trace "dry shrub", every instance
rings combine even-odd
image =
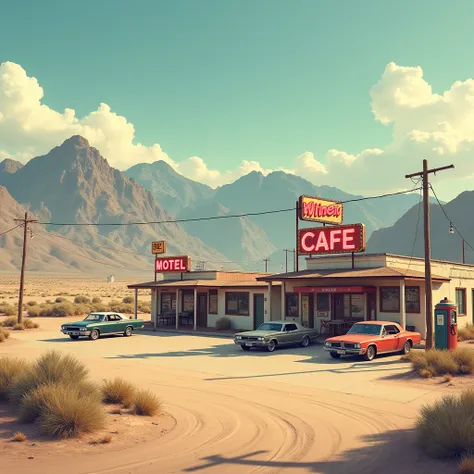
[[[462,474],[474,474],[474,455],[469,455],[464,457],[463,457],[459,465],[459,473]]]
[[[77,304],[73,306],[73,312],[72,314],[76,316],[80,316],[88,314],[91,312],[91,306],[86,304]]]
[[[55,299],[55,303],[64,303],[69,301],[66,298],[62,297],[58,297]]]
[[[117,302],[110,302],[109,305],[109,311],[127,314],[133,314],[134,312],[134,305],[130,304],[123,303]]]
[[[446,396],[432,405],[423,407],[417,423],[418,439],[420,445],[426,453],[434,457],[444,458],[460,456],[474,451],[474,391],[467,391],[458,396],[454,395]]]
[[[121,404],[125,406],[130,406],[134,396],[135,392],[135,387],[129,382],[117,376],[114,380],[104,380],[102,388],[103,397],[104,403],[111,404]]]
[[[134,401],[133,412],[138,415],[145,416],[153,416],[160,412],[162,404],[159,398],[149,390],[140,390],[136,393]]]
[[[28,307],[37,306],[38,303],[35,301],[28,301],[27,304]]]
[[[76,296],[74,299],[74,303],[79,304],[90,304],[91,302],[90,298],[86,297],[87,296],[83,296],[79,295],[81,296]]]
[[[128,296],[123,298],[122,302],[126,304],[133,304],[135,300],[134,297]]]
[[[93,312],[106,312],[108,308],[107,307],[105,304],[99,303],[94,303],[91,308]]]
[[[463,328],[459,329],[458,330],[458,341],[474,340],[474,325],[470,324]]]
[[[9,317],[5,319],[4,319],[2,323],[0,324],[4,327],[8,327],[13,328],[17,322],[17,318],[15,317]]]
[[[16,308],[12,305],[6,303],[1,305],[0,306],[0,314],[4,314],[8,316],[12,316],[13,315],[17,312],[17,308]]]
[[[25,329],[35,329],[39,328],[39,324],[35,322],[30,319],[25,318],[23,321],[23,326],[24,324]]]
[[[216,320],[215,326],[217,330],[227,330],[231,329],[232,325],[230,319],[223,317]]]
[[[99,438],[91,441],[90,440],[90,444],[93,445],[103,444],[107,444],[111,443],[112,439],[112,436],[110,435],[105,435]]]
[[[17,431],[19,432],[15,432],[11,439],[12,442],[22,442],[26,441],[27,437],[25,433]]]
[[[451,375],[447,374],[445,375],[444,375],[443,379],[442,379],[444,383],[447,383],[451,381],[453,377]]]
[[[1,327],[0,328],[0,343],[3,342],[5,342],[10,336],[10,331]]]
[[[28,368],[28,364],[21,359],[8,357],[0,357],[0,399],[6,399],[11,388],[18,378],[22,376],[26,372]]]
[[[92,304],[98,304],[102,303],[102,301],[100,297],[93,297],[92,300]]]
[[[25,327],[23,323],[16,323],[13,328],[13,329],[17,331],[21,331],[25,330]]]
[[[138,311],[141,313],[151,313],[151,305],[148,303],[138,303]]]
[[[29,317],[39,317],[41,314],[41,306],[32,306],[27,309],[27,313]]]
[[[429,372],[431,376],[456,375],[465,375],[474,373],[474,352],[468,348],[461,347],[453,351],[441,350],[417,351],[412,351],[409,355],[408,359],[412,364],[413,369],[422,377],[427,377]]]

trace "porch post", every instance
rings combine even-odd
[[[197,288],[194,288],[194,327],[193,325],[194,331],[196,331],[197,327]]]
[[[405,280],[403,279],[401,280],[400,281],[400,326],[404,329],[406,329],[406,314],[405,293]]]
[[[271,315],[272,311],[272,283],[270,280],[268,283],[268,287],[267,292],[268,290],[267,302],[267,306],[268,310],[267,311],[268,317],[265,317],[267,315],[264,315],[264,322],[266,320],[267,320],[271,321],[272,319]]]
[[[138,288],[135,288],[135,292],[134,309],[134,315],[135,319],[137,319],[138,307]]]
[[[176,306],[175,310],[176,322],[176,329],[178,329],[179,325],[179,289],[176,289]]]
[[[281,319],[284,320],[286,315],[285,314],[285,294],[286,288],[285,281],[282,281],[281,288]]]
[[[151,313],[153,328],[155,330],[157,326],[158,312],[158,304],[159,292],[160,290],[155,288],[155,289],[150,290],[152,291],[151,296],[152,296]]]

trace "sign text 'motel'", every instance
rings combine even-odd
[[[298,206],[299,212],[299,219],[314,222],[321,222],[327,224],[342,224],[343,220],[343,203],[336,201],[307,196],[304,195],[299,198]]]
[[[191,259],[187,256],[178,256],[176,257],[164,257],[156,258],[155,263],[155,273],[181,272],[189,272],[191,268]]]
[[[299,230],[298,235],[298,250],[299,254],[310,254],[314,255],[327,254],[355,253],[365,251],[366,244],[365,227],[363,224],[354,224],[350,225],[312,228]]]

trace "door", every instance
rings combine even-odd
[[[264,321],[264,295],[262,294],[254,294],[254,329],[258,328]]]
[[[197,312],[197,326],[202,327],[207,327],[207,319],[208,315],[207,306],[207,294],[198,294],[197,297],[197,305],[198,303]]]
[[[402,349],[399,346],[401,341],[399,332],[398,328],[394,325],[384,325],[383,336],[379,344],[379,348],[380,352],[394,352]]]
[[[310,327],[310,323],[309,319],[310,313],[310,295],[308,294],[303,294],[301,297],[301,322],[304,327]]]
[[[284,328],[282,334],[279,339],[279,343],[288,344],[290,344],[295,343],[298,335],[297,328],[296,324],[292,323],[287,323]]]
[[[332,319],[335,320],[343,320],[344,318],[344,294],[335,294],[334,297],[334,309],[332,312]]]
[[[115,316],[113,315],[105,315],[101,323],[100,322],[97,326],[101,334],[109,334],[115,331],[117,331],[116,327]]]
[[[368,301],[367,320],[371,321],[376,320],[377,320],[376,305],[376,294],[374,293],[368,293]]]

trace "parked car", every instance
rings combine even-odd
[[[269,352],[273,352],[277,347],[297,344],[306,347],[319,336],[318,331],[304,327],[300,324],[296,322],[279,321],[263,322],[256,330],[238,333],[234,335],[234,342],[242,347],[242,349],[247,351],[254,347],[257,348],[266,348]]]
[[[134,329],[142,328],[144,325],[144,321],[139,319],[130,319],[123,314],[110,312],[89,313],[84,320],[76,322],[61,325],[61,332],[68,335],[72,339],[77,339],[80,337],[86,336],[93,340],[97,340],[101,335],[110,334],[122,334],[127,337],[132,335]]]
[[[338,358],[344,355],[363,355],[366,360],[371,361],[379,354],[394,353],[399,352],[405,354],[409,353],[413,345],[420,343],[421,337],[419,333],[405,330],[397,323],[386,321],[363,321],[353,325],[346,335],[328,338],[324,344],[324,349],[329,352],[333,358]]]

